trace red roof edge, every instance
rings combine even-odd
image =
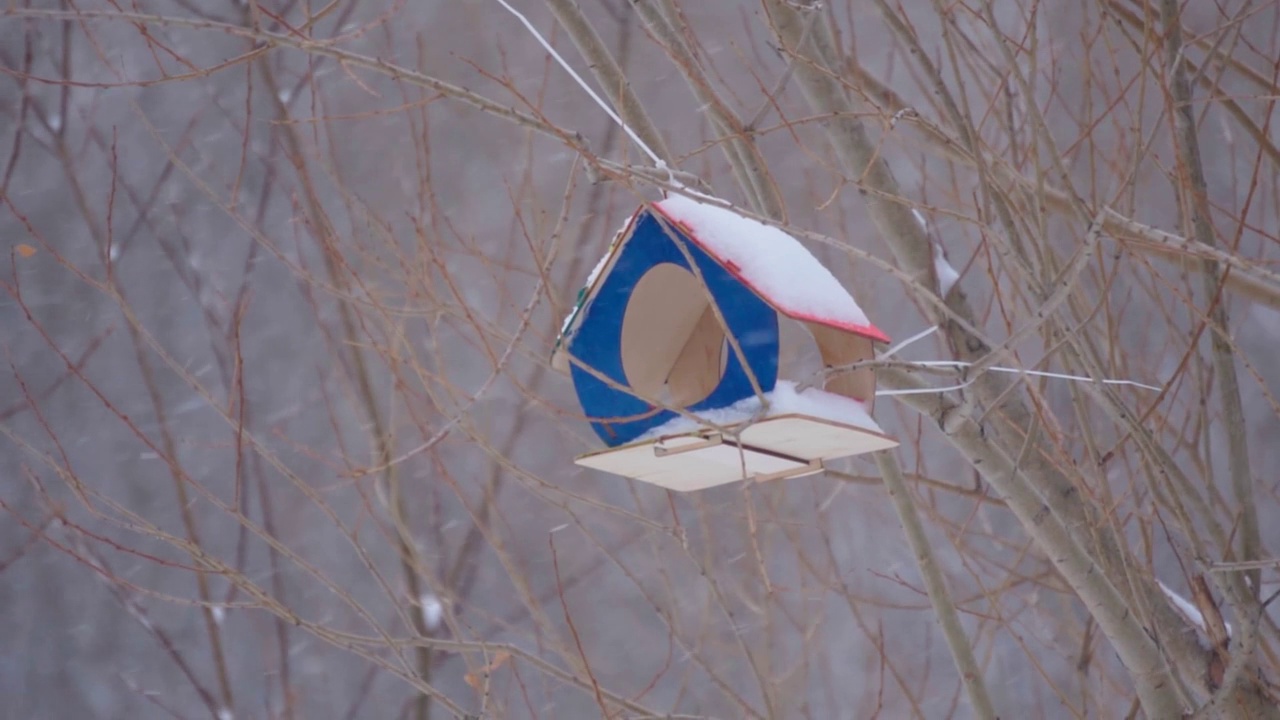
[[[731,261],[716,254],[713,249],[702,242],[687,224],[668,215],[664,209],[657,202],[648,204],[668,222],[680,228],[689,239],[754,293],[781,314],[798,321],[811,322],[852,333],[882,343],[888,344],[892,341],[883,331],[871,324],[864,325],[838,321],[816,316],[790,312],[778,305],[775,301],[743,275],[739,267]]]
[[[810,322],[845,331],[879,342],[887,344],[891,343],[891,339],[885,333],[875,326],[870,324],[864,325],[831,320],[832,319],[800,314],[793,314],[775,306],[779,313],[798,321]],[[762,294],[756,293],[763,298],[768,301]]]

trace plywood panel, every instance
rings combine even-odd
[[[709,303],[706,291],[691,271],[673,263],[658,263],[647,271],[637,282],[623,316],[621,339],[621,359],[627,381],[641,398],[662,398],[667,379]],[[710,385],[714,389],[718,375]]]
[[[739,433],[739,440],[743,445],[791,457],[801,461],[826,460],[863,454],[898,446],[898,442],[890,437],[859,428],[834,422],[801,415],[788,415],[767,419],[748,426]]]
[[[667,382],[672,404],[678,407],[689,407],[705,399],[720,381],[724,370],[723,348],[725,336],[714,309],[709,303],[705,303],[703,312],[670,372]]]
[[[846,331],[814,323],[805,323],[815,339],[825,368],[838,368],[873,359],[874,347],[872,340]],[[829,375],[824,386],[825,390],[866,403],[869,407],[873,406],[876,380],[871,368],[860,368],[855,370],[840,371]]]
[[[655,453],[655,442],[645,442],[585,455],[575,461],[579,465],[632,478],[677,491],[694,491],[759,476],[776,476],[795,477],[821,472],[821,467],[786,457],[737,447],[726,443],[660,456]],[[696,445],[705,442],[705,437],[700,434],[679,436],[662,440],[662,446],[676,451],[683,445]]]
[[[575,460],[579,465],[639,480],[677,491],[693,491],[752,478],[798,477],[820,472],[824,461],[892,448],[899,444],[893,438],[860,428],[802,415],[787,415],[760,421],[742,429],[736,439],[723,439],[712,430],[628,445],[585,455]]]

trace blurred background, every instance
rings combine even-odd
[[[598,447],[564,377],[547,364],[555,332],[613,233],[658,187],[626,169],[649,161],[498,1],[272,0],[13,3],[0,16],[0,608],[0,718],[563,718],[612,717],[820,718],[975,717],[875,464],[865,457],[838,464],[842,473],[678,495],[574,466],[573,457]],[[1154,230],[1189,233],[1155,11],[1139,2],[783,2],[835,43],[826,66],[952,267],[983,331],[1002,341],[1034,315],[1038,301],[1002,256],[1004,228],[977,172],[939,150],[928,131],[951,121],[921,58],[936,68],[992,162],[1028,178],[1023,241],[1030,256],[1068,255],[1086,239],[1086,222],[1040,205],[1044,185],[1070,186],[1089,207],[1106,205]],[[786,224],[831,240],[807,243],[891,337],[905,339],[933,324],[921,292],[866,258],[896,259],[867,212],[866,184],[837,161],[828,133],[834,121],[802,91],[796,60],[775,36],[775,1],[578,0],[577,6],[621,67],[678,167],[730,202],[751,204],[732,159],[747,154],[779,199]],[[1134,698],[1131,683],[1088,612],[1003,503],[925,413],[882,397],[875,418],[903,443],[897,454],[994,704],[1006,718],[1125,717]],[[1191,525],[1206,532],[1205,558],[1228,559],[1240,517],[1205,311],[1210,304],[1195,261],[1147,252],[1107,235],[1082,276],[1075,331],[1097,343],[1105,372],[1165,390],[1116,389],[1194,484]],[[1220,248],[1267,272],[1279,256],[1274,106],[1280,13],[1273,2],[1189,3],[1183,13],[1213,230]],[[1197,573],[1128,433],[1064,381],[1020,380],[1056,465],[1073,476],[1152,577],[1190,599]],[[1279,543],[1275,473],[1280,464],[1276,303],[1226,290],[1261,548]],[[594,88],[598,81],[546,4],[514,2]],[[1024,334],[1011,348],[1025,367],[1060,371],[1060,334]],[[783,376],[802,378],[819,364],[803,328],[786,327]],[[940,334],[911,346],[908,359],[954,358]],[[654,25],[646,6],[665,14],[678,44]],[[1277,589],[1273,572],[1261,571],[1262,597]],[[908,24],[914,46],[885,14]]]

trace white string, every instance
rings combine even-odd
[[[918,341],[927,337],[938,331],[939,327],[935,325],[924,330],[892,347],[882,354],[879,359],[883,360],[891,357],[903,349]]]
[[[995,366],[987,369],[992,371],[1016,374],[1025,374],[1049,378],[1088,382],[1094,382],[1093,378],[1052,372],[1028,370]],[[1132,380],[1102,379],[1096,382],[1109,385],[1124,385],[1137,387],[1154,391],[1162,391],[1162,387],[1149,385]],[[925,361],[917,363],[926,366],[949,367],[971,367],[973,363],[958,361]]]
[[[875,396],[891,396],[945,392],[963,389],[976,382],[975,378],[961,384],[947,387],[934,387],[876,391]],[[1081,376],[1049,372],[999,367],[986,368],[990,371],[1031,375],[1033,376],[1084,382],[1095,382],[1092,378]],[[938,360],[940,361],[920,361],[912,364],[924,367],[951,367],[955,368],[972,367],[974,363],[959,361]],[[1103,379],[1097,382],[1109,385],[1127,385],[1159,392],[1163,388],[1129,380]]]
[[[594,91],[548,42],[528,19],[505,0],[497,0],[504,8],[518,19],[557,62],[595,102],[603,110],[654,163],[659,170],[664,170],[671,174],[665,162],[659,157],[639,137],[614,111],[611,106]]]

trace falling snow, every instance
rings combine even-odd
[[[433,631],[440,626],[443,615],[443,606],[438,597],[433,594],[426,594],[420,600],[421,611],[424,625],[428,631]]]

